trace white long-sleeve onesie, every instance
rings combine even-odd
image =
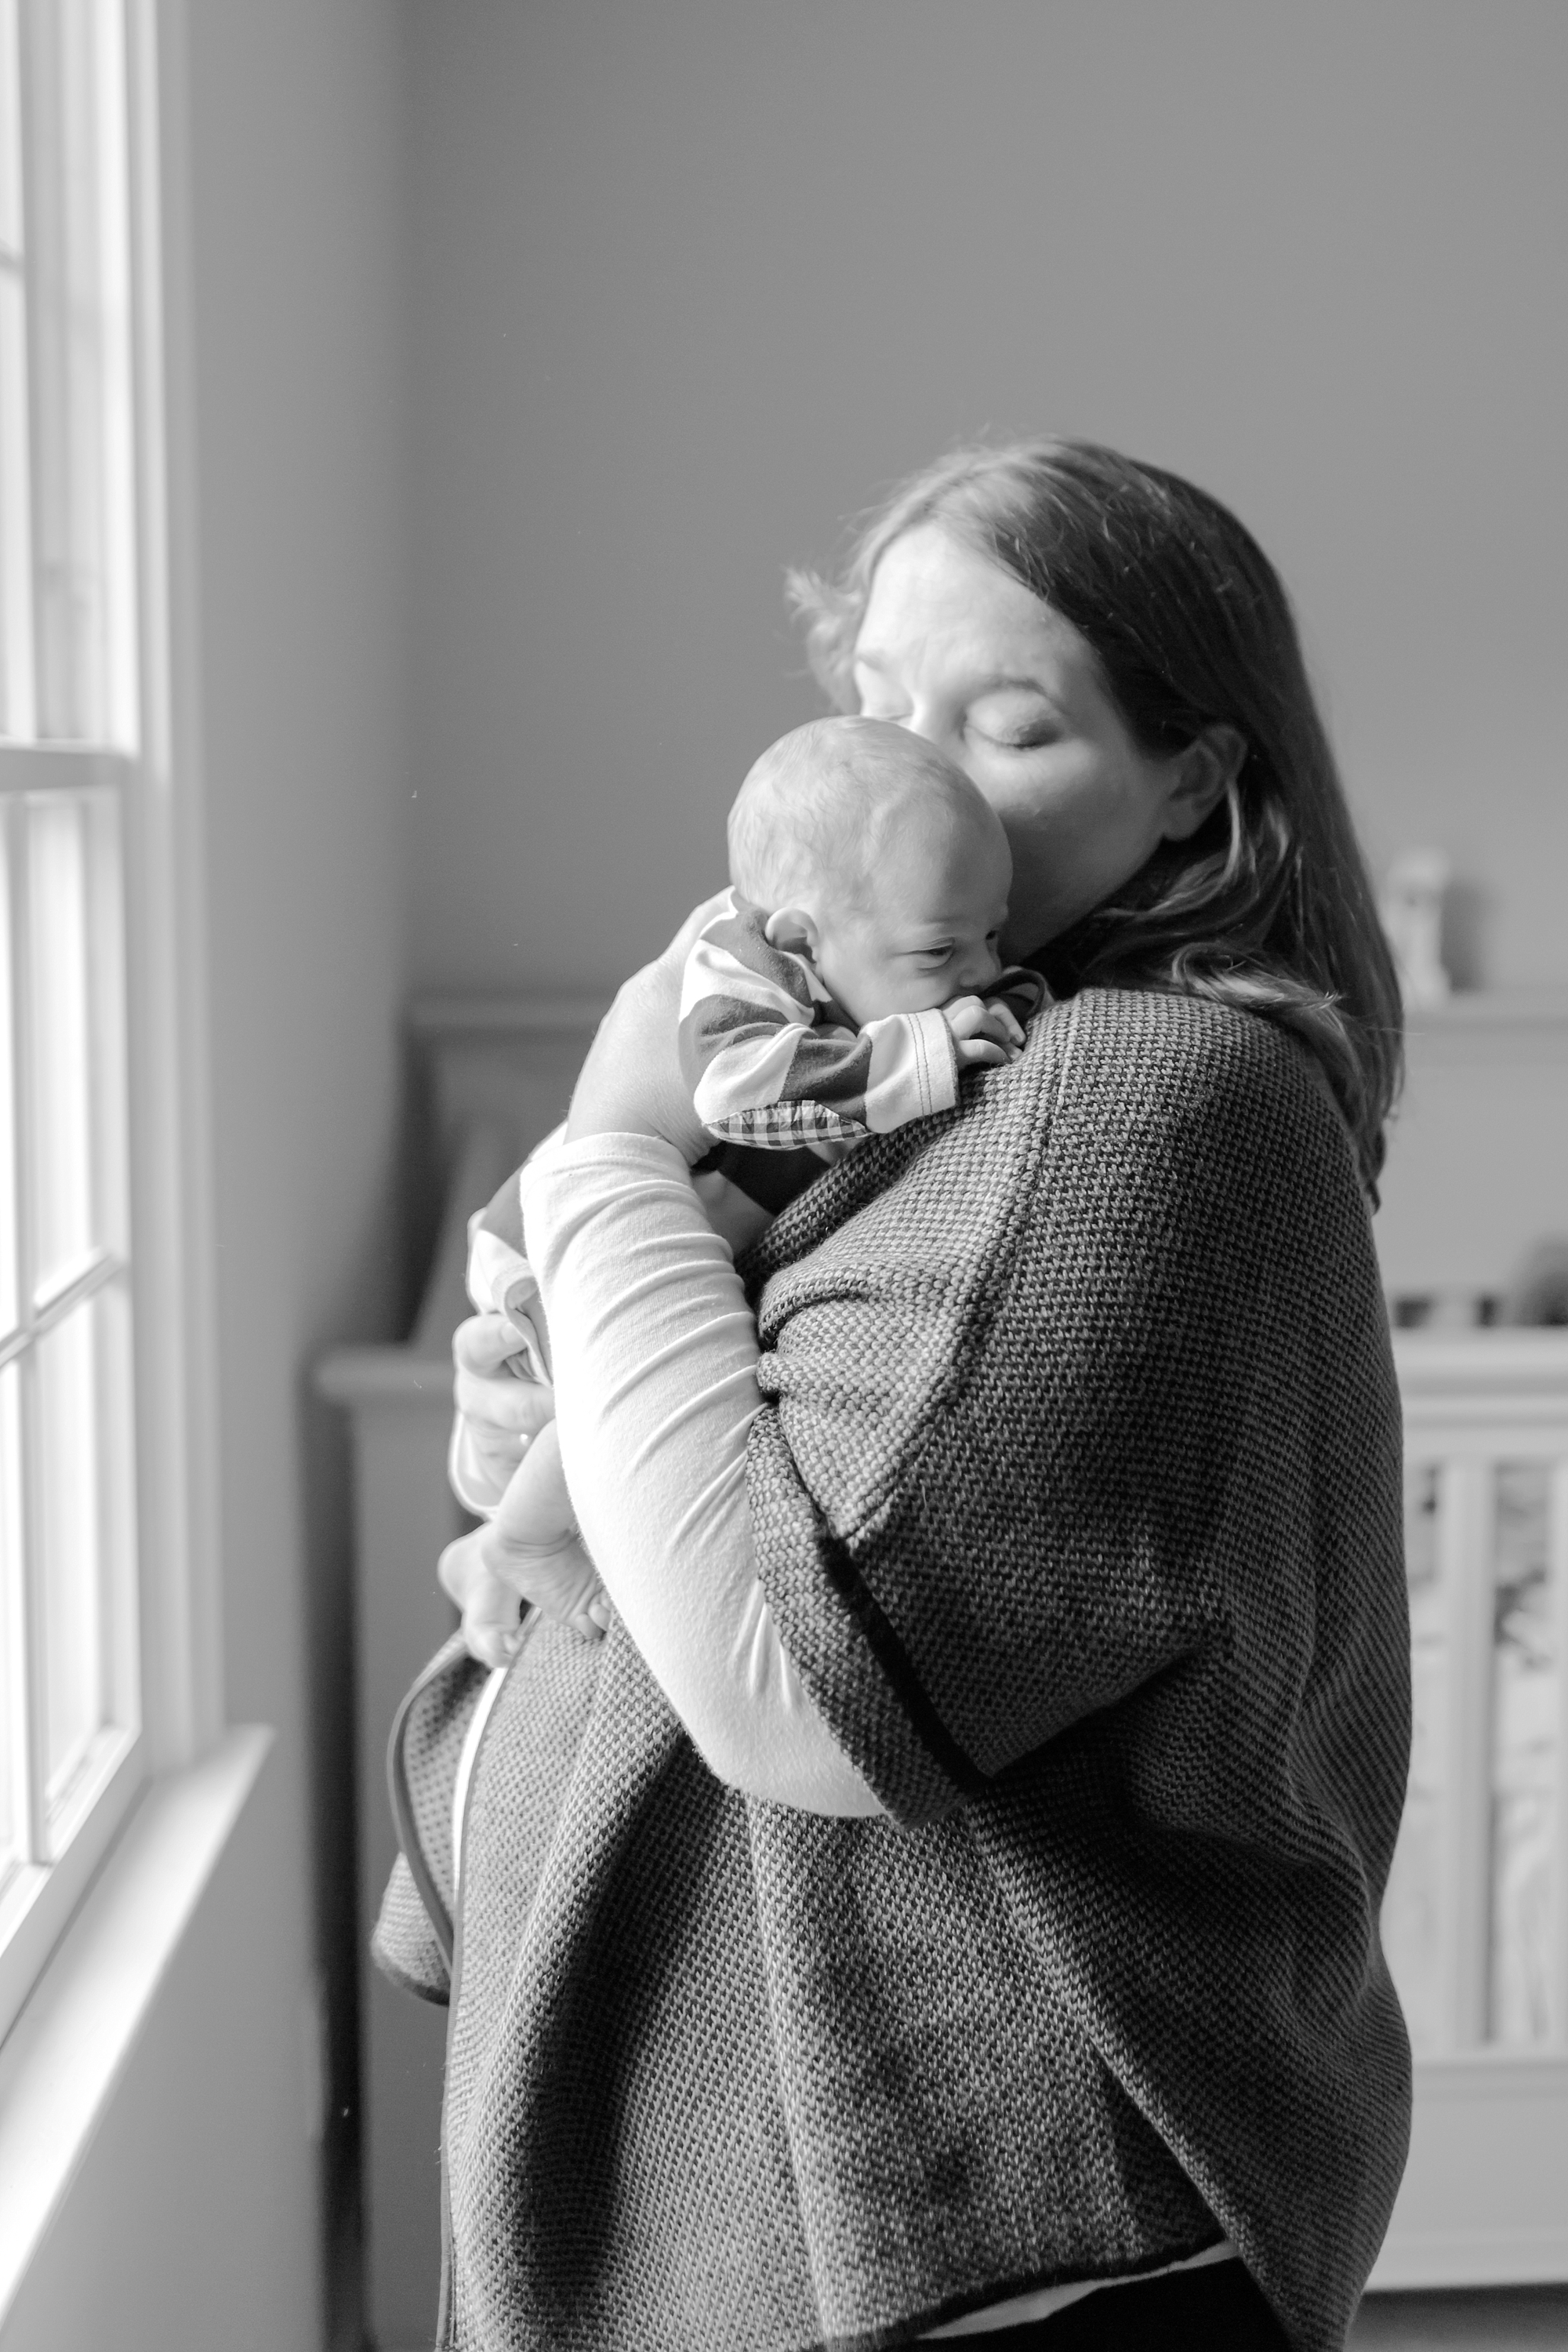
[[[759,1406],[756,1328],[728,1246],[710,1226],[680,1154],[650,1137],[607,1134],[569,1144],[553,1138],[530,1160],[521,1177],[527,1253],[548,1322],[562,1456],[583,1541],[638,1649],[710,1769],[749,1795],[827,1815],[865,1817],[881,1810],[818,1713],[781,1643],[756,1570],[745,1475],[747,1434]],[[459,1422],[450,1464],[458,1497],[479,1513],[493,1512],[502,1491]],[[482,1232],[475,1236],[474,1291],[483,1300],[495,1289],[494,1250]]]

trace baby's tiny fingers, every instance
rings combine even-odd
[[[1007,1050],[993,1041],[980,1037],[955,1041],[956,1056],[961,1066],[1001,1066],[1012,1058]]]
[[[991,1001],[985,1008],[994,1024],[1000,1024],[1006,1038],[1021,1047],[1025,1042],[1025,1032],[1010,1006],[999,1001]]]

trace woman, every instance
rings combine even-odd
[[[702,1149],[673,1056],[681,940],[622,992],[584,1068],[564,1139],[524,1171],[525,1234],[551,1322],[562,1448],[587,1546],[617,1612],[602,1649],[542,1622],[495,1701],[468,1793],[446,2134],[450,2225],[446,2342],[478,2347],[868,2347],[973,2335],[1012,2352],[1097,2344],[1339,2345],[1385,2226],[1406,2146],[1409,2057],[1376,1927],[1403,1794],[1408,1717],[1397,1405],[1366,1210],[1400,1061],[1397,990],[1281,589],[1236,520],[1190,485],[1090,446],[1047,443],[958,454],[904,488],[867,531],[841,583],[796,583],[818,671],[835,699],[926,734],[966,770],[1001,814],[1015,857],[1008,954],[1039,962],[1058,994],[1017,1066],[980,1076],[957,1112],[871,1143],[810,1187],[736,1273],[703,1223],[686,1171]],[[493,1495],[548,1401],[498,1371],[516,1336],[483,1317],[458,1334],[459,1475],[476,1501]]]

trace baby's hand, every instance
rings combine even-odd
[[[1009,1008],[999,1001],[985,1003],[977,995],[965,995],[943,1006],[942,1012],[955,1043],[956,1057],[961,1066],[974,1065],[1002,1065],[1017,1059],[1025,1042],[1023,1029]]]

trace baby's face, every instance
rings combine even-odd
[[[1011,882],[1011,856],[999,824],[966,821],[942,814],[933,820],[899,826],[878,860],[869,891],[858,904],[825,907],[818,917],[816,971],[858,1026],[888,1014],[931,1010],[963,995],[984,992],[1002,970],[998,950]]]

